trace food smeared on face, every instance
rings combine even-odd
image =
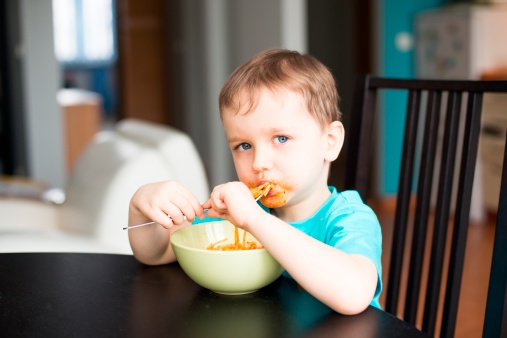
[[[261,201],[263,205],[269,208],[277,208],[282,206],[286,204],[287,203],[287,199],[286,197],[287,191],[283,191],[278,193],[272,196],[261,198]]]
[[[266,196],[261,198],[260,200],[263,205],[269,208],[277,208],[282,206],[287,203],[287,197],[288,191],[292,190],[292,187],[281,183],[272,183],[272,188]]]

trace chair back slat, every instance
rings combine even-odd
[[[479,138],[481,131],[482,102],[484,93],[507,93],[507,81],[471,81],[390,79],[365,75],[360,77],[356,90],[350,124],[345,188],[358,190],[363,199],[367,200],[370,192],[371,161],[374,148],[374,122],[379,110],[376,106],[378,94],[386,90],[405,90],[408,94],[394,223],[391,253],[384,309],[430,334],[442,337],[453,337],[455,331],[470,212]],[[499,337],[507,334],[507,229],[507,147],[505,151],[491,277],[483,337]],[[468,98],[466,108],[461,110],[462,98]],[[409,257],[404,259],[405,253],[410,253]],[[408,264],[408,273],[403,271]]]
[[[448,95],[447,107],[442,147],[441,165],[439,175],[438,190],[433,231],[432,245],[430,259],[425,304],[424,309],[423,330],[433,335],[435,329],[440,293],[440,286],[442,282],[442,275],[447,234],[454,177],[454,172],[460,116],[462,93],[455,91],[450,91]]]
[[[404,317],[406,321],[413,324],[416,322],[422,274],[422,270],[426,240],[426,234],[428,226],[431,198],[431,188],[433,184],[433,174],[436,153],[438,132],[438,126],[440,119],[442,91],[431,91],[428,94],[426,102],[426,108],[424,134],[418,183],[417,194],[417,201],[414,220],[414,226],[411,250]]]
[[[405,130],[402,154],[402,160],[396,210],[394,228],[395,226],[395,236],[393,239],[392,257],[389,281],[393,287],[398,288],[400,284],[402,264],[403,262],[403,252],[405,244],[405,237],[409,212],[412,176],[414,165],[414,161],[416,145],[416,135],[421,93],[419,90],[409,91],[406,121],[405,122]],[[390,298],[387,299],[386,304],[387,310],[394,313],[397,311],[398,299],[398,294],[391,293]]]
[[[350,135],[346,141],[348,145],[347,164],[346,174],[348,175],[343,188],[357,190],[364,199],[368,196],[369,180],[369,169],[371,165],[371,161],[374,141],[371,136],[373,132],[375,119],[377,92],[369,87],[369,76],[363,75],[356,84],[355,93],[353,104],[355,113],[351,120],[350,128],[353,130],[358,130],[358,132]]]
[[[467,236],[473,184],[473,179],[476,165],[480,132],[482,100],[482,93],[470,92],[468,95],[468,100],[465,125],[463,136],[460,170],[455,211],[453,232],[452,239],[449,262],[446,291],[442,319],[442,336],[451,337],[454,335],[463,268]]]

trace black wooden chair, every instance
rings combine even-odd
[[[474,175],[478,153],[478,141],[481,130],[483,93],[507,92],[507,81],[463,81],[391,79],[366,75],[360,77],[356,87],[353,110],[350,119],[345,188],[357,190],[366,199],[369,192],[372,159],[374,154],[374,127],[377,111],[377,93],[387,90],[403,90],[408,92],[408,98],[399,181],[394,219],[393,242],[387,289],[385,310],[420,328],[431,335],[435,335],[437,320],[441,321],[439,337],[454,337],[468,226]],[[507,271],[507,158],[504,153],[504,161],[494,251],[483,337],[506,337],[507,315],[506,289]],[[402,287],[402,268],[407,234],[412,234],[406,287]],[[429,250],[429,260],[425,287],[421,287],[425,250]],[[445,287],[441,318],[437,319],[441,290]],[[424,301],[422,324],[416,323],[418,307]],[[444,262],[447,242],[451,244],[448,262]],[[432,233],[431,247],[425,243],[428,230]],[[447,238],[448,227],[452,227],[452,237],[450,243]],[[404,298],[403,314],[397,309]],[[421,289],[426,290],[423,294],[425,299],[420,299]],[[466,109],[460,108],[466,98]],[[405,295],[400,295],[400,290],[406,290]],[[460,173],[455,175],[456,165]]]

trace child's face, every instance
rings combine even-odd
[[[266,206],[272,208],[298,203],[312,197],[315,192],[323,192],[323,186],[327,190],[327,178],[330,162],[336,158],[339,152],[329,150],[336,141],[336,135],[330,137],[329,128],[323,128],[311,117],[301,96],[293,92],[287,91],[279,91],[274,93],[266,89],[260,92],[258,104],[252,110],[245,114],[248,108],[248,102],[242,101],[239,113],[231,111],[224,111],[222,118],[225,129],[239,179],[251,188],[267,181],[274,183],[274,188],[261,201]],[[340,126],[340,131],[344,132],[341,123],[334,122]]]

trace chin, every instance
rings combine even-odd
[[[262,198],[261,199],[261,203],[265,206],[269,208],[277,208],[283,206],[287,203],[286,192],[282,193],[279,193],[275,195]]]

